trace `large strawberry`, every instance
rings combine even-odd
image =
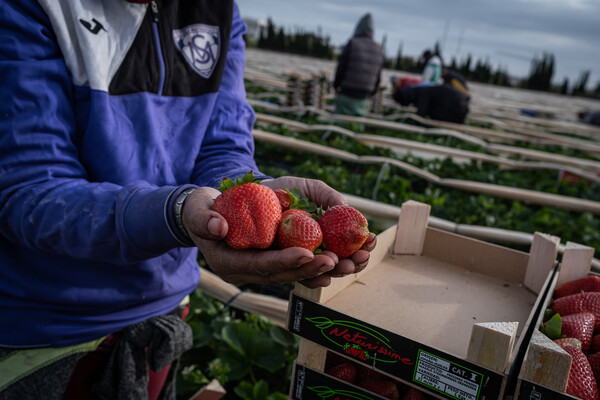
[[[357,251],[365,242],[369,235],[368,224],[366,219],[359,211],[352,207],[347,205],[336,205],[326,210],[319,220],[319,224],[323,232],[323,242],[326,250],[333,252],[340,258],[347,258]]]
[[[221,194],[215,199],[212,209],[222,215],[227,220],[229,227],[225,240],[229,247],[236,249],[244,249],[253,248],[264,249],[270,247],[274,242],[281,217],[281,207],[275,192],[271,189],[254,181],[254,176],[251,172],[240,179],[236,178],[235,183],[229,177],[221,182]]]
[[[566,296],[573,294],[584,292],[600,292],[600,276],[592,275],[588,275],[588,276],[578,279],[563,283],[557,287],[554,292],[554,297],[558,298]]]
[[[297,247],[302,247],[307,249],[313,251],[321,244],[323,236],[321,229],[317,221],[313,218],[309,212],[297,209],[290,209],[283,212],[277,233],[277,243],[280,248]]]
[[[562,348],[572,357],[572,362],[567,383],[566,393],[584,400],[598,400],[599,396],[598,389],[591,365],[583,352],[578,348],[571,346],[566,346]]]
[[[561,315],[562,316],[584,312],[590,312],[596,316],[594,331],[596,334],[600,329],[600,292],[584,292],[582,293],[574,294],[562,297],[554,300],[551,305],[552,311]]]
[[[358,382],[357,385],[362,388],[372,392],[388,399],[393,400],[399,400],[399,390],[397,384],[393,380],[389,379],[373,379],[371,380],[363,380]]]
[[[596,318],[593,313],[585,312],[572,314],[561,316],[562,327],[561,325],[561,335],[567,338],[578,338],[581,342],[581,349],[586,355],[589,350],[593,333]]]
[[[595,379],[597,383],[600,382],[600,353],[596,353],[589,356],[588,357],[588,361],[592,370]]]
[[[589,356],[588,357],[588,362],[590,363],[590,367],[592,367],[592,371],[594,374],[594,379],[596,379],[596,383],[600,382],[600,353],[596,353]]]
[[[352,384],[356,382],[357,378],[357,370],[356,365],[350,361],[346,361],[342,363],[334,366],[326,370],[325,373],[336,378]]]

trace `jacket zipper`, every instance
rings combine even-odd
[[[162,49],[160,37],[158,27],[159,18],[158,5],[156,0],[152,0],[150,5],[152,13],[152,24],[153,34],[157,50],[160,77],[159,80],[159,85],[157,93],[161,96],[163,93],[164,86],[165,80],[165,68],[164,55]]]

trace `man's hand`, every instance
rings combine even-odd
[[[345,197],[322,181],[316,180],[287,176],[263,182],[264,185],[268,186],[274,190],[279,189],[292,189],[297,186],[302,195],[323,208],[326,209],[335,205],[343,204],[347,204]],[[376,235],[371,232],[362,247],[349,258],[340,260],[331,252],[325,251],[321,254],[331,258],[335,263],[335,268],[329,272],[318,276],[299,281],[304,285],[310,288],[325,286],[329,285],[331,281],[331,277],[340,277],[361,271],[367,266],[371,251],[376,247]]]
[[[214,200],[220,193],[217,189],[202,187],[197,189],[187,198],[183,211],[182,221],[185,228],[213,271],[223,279],[232,283],[251,283],[277,285],[293,282],[299,282],[310,288],[330,285],[331,277],[338,277],[361,271],[368,263],[369,253],[376,246],[376,237],[372,232],[361,249],[347,259],[339,260],[335,254],[327,251],[316,255],[306,249],[295,247],[279,250],[236,250],[229,248],[223,240],[228,231],[227,221],[218,213],[210,209]],[[264,186],[270,186],[273,190],[298,187],[303,196],[325,208],[338,204],[346,204],[345,197],[321,181],[290,177],[284,177],[264,182]]]

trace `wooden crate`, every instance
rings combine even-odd
[[[502,398],[509,373],[528,327],[537,319],[551,278],[555,269],[559,238],[536,232],[529,254],[482,241],[428,227],[429,205],[410,201],[403,205],[397,225],[378,235],[378,245],[371,255],[369,266],[360,274],[334,279],[330,287],[313,289],[297,285],[291,294],[288,311],[288,329],[301,337],[289,398],[308,400],[341,393],[348,398],[379,398],[371,393],[365,394],[359,388],[325,376],[324,369],[328,351],[344,356],[439,398],[462,399],[491,399]],[[357,397],[348,397],[347,393],[355,393]]]
[[[533,327],[533,333],[522,364],[519,369],[514,399],[577,399],[565,393],[572,357],[537,329],[542,323],[544,315],[540,313]],[[556,287],[563,283],[581,278],[591,273],[591,265],[594,253],[594,248],[567,241],[559,268],[550,281],[548,292],[543,303],[543,309],[548,308],[552,300],[552,296]]]

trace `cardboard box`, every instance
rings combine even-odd
[[[314,400],[332,399],[347,400],[387,400],[383,397],[379,396],[335,378],[318,371],[296,363],[293,368],[291,391],[291,398],[295,399]]]
[[[534,323],[532,337],[528,344],[522,365],[519,367],[518,376],[514,399],[543,399],[558,400],[577,399],[565,393],[568,381],[568,376],[571,364],[571,356],[563,350],[551,340],[541,333],[538,328],[543,322],[544,313],[541,312]],[[555,288],[563,283],[581,278],[589,274],[594,253],[594,248],[567,241],[563,254],[562,259],[557,272],[550,281],[547,295],[542,305],[544,310],[550,306]]]
[[[371,254],[369,265],[362,273],[335,279],[327,288],[311,289],[297,285],[291,295],[288,312],[288,330],[302,337],[290,394],[291,399],[318,399],[298,379],[298,372],[311,370],[323,374],[328,350],[368,366],[436,397],[454,399],[502,399],[509,373],[529,326],[537,320],[551,278],[555,270],[559,239],[545,234],[535,234],[529,254],[482,241],[428,227],[429,206],[411,200],[403,205],[398,224],[379,235],[377,247]]]

